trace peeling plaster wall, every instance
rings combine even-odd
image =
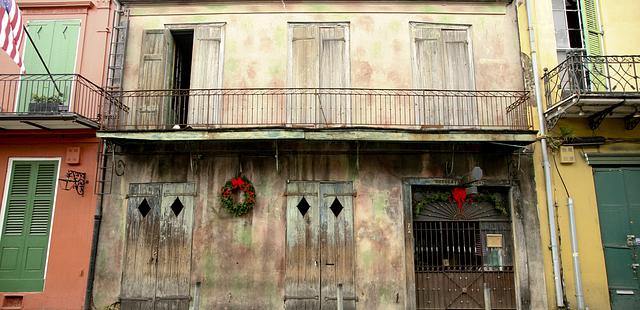
[[[282,145],[279,163],[280,171],[276,171],[276,162],[268,145],[235,144],[232,148],[214,147],[210,148],[169,145],[130,146],[119,156],[127,166],[122,177],[114,176],[112,193],[106,196],[94,294],[94,302],[99,310],[118,301],[124,246],[128,184],[144,182],[195,182],[198,194],[196,198],[192,260],[191,295],[195,298],[195,285],[199,281],[200,309],[228,308],[235,309],[282,308],[284,295],[286,204],[285,189],[287,180],[353,181],[357,196],[354,200],[355,278],[358,309],[404,309],[406,301],[406,268],[403,225],[404,215],[403,178],[445,177],[445,163],[453,163],[452,172],[460,176],[477,164],[484,168],[486,180],[509,180],[511,175],[523,177],[514,179],[514,214],[517,251],[517,269],[523,309],[535,309],[536,300],[545,295],[542,274],[542,258],[539,252],[540,242],[526,236],[540,234],[530,176],[532,165],[527,155],[513,156],[510,152],[494,151],[487,147],[469,146],[452,157],[451,149],[411,151],[401,147],[387,154],[378,153],[394,147],[381,143],[375,150],[363,148],[358,156],[352,143],[327,142],[314,144],[286,143]],[[241,163],[243,174],[255,183],[258,202],[252,212],[240,218],[230,216],[220,207],[217,195],[224,182],[237,174]],[[247,151],[247,155],[240,156],[223,150],[234,148]],[[259,148],[263,154],[254,154]]]
[[[402,2],[392,4],[293,4],[269,3],[250,5],[233,4],[181,5],[146,6],[142,5],[132,6],[125,69],[125,89],[137,89],[143,29],[163,29],[169,24],[208,23],[225,23],[223,78],[223,88],[276,87],[287,87],[288,22],[350,22],[350,59],[352,87],[373,88],[413,88],[409,22],[424,22],[470,26],[476,90],[523,90],[516,16],[514,6],[497,3],[469,4],[427,4]]]

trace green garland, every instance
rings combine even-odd
[[[428,192],[423,199],[416,203],[414,210],[414,214],[420,214],[429,204],[441,202],[451,202],[452,198],[451,193],[446,191],[439,191],[437,192]],[[505,216],[509,216],[509,211],[502,198],[500,194],[494,193],[480,193],[473,197],[474,202],[480,203],[481,202],[486,202],[491,203],[494,207],[501,215]]]
[[[249,212],[254,206],[256,202],[256,196],[255,189],[251,182],[244,176],[239,176],[225,183],[221,190],[219,199],[222,206],[226,211],[235,216],[241,216]],[[244,196],[242,202],[236,203],[233,199],[233,193],[239,190],[243,192]]]

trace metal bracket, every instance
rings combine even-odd
[[[66,174],[64,179],[58,179],[64,183],[63,190],[68,190],[75,189],[78,194],[82,196],[84,195],[85,185],[90,182],[86,179],[86,173],[72,170],[68,170]]]
[[[626,116],[624,119],[624,123],[626,131],[627,130],[633,130],[640,122],[640,117],[634,117],[635,113],[634,114]]]
[[[606,117],[610,114],[617,108],[621,106],[625,103],[624,99],[623,101],[617,104],[611,106],[607,108],[588,117],[589,125],[590,129],[594,130],[598,128]]]

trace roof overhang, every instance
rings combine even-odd
[[[591,129],[597,129],[604,119],[609,118],[625,119],[625,129],[632,130],[640,121],[640,92],[636,93],[622,93],[608,92],[606,93],[572,94],[547,109],[544,114],[548,128],[553,128],[559,119],[566,118],[583,119],[587,119]]]
[[[96,122],[73,113],[66,113],[47,115],[35,115],[27,114],[23,115],[11,113],[11,114],[0,114],[0,130],[52,130],[85,129],[98,129],[99,127]]]

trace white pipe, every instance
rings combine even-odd
[[[557,307],[564,307],[564,297],[561,279],[560,263],[558,250],[557,233],[555,218],[555,208],[553,198],[551,179],[551,172],[546,137],[544,114],[540,89],[540,78],[538,70],[537,52],[532,14],[531,0],[527,0],[526,4],[527,20],[531,53],[536,104],[539,124],[539,129],[542,155],[543,159],[543,167],[545,183],[546,200],[548,213],[548,223],[549,227],[553,269],[556,297],[556,303]]]
[[[584,296],[583,292],[579,257],[578,246],[576,229],[574,209],[574,203],[572,198],[568,196],[568,202],[567,200],[569,214],[571,239],[572,251],[573,251],[572,255],[574,271],[574,277],[576,289],[577,309],[580,310],[584,310],[585,308]]]

